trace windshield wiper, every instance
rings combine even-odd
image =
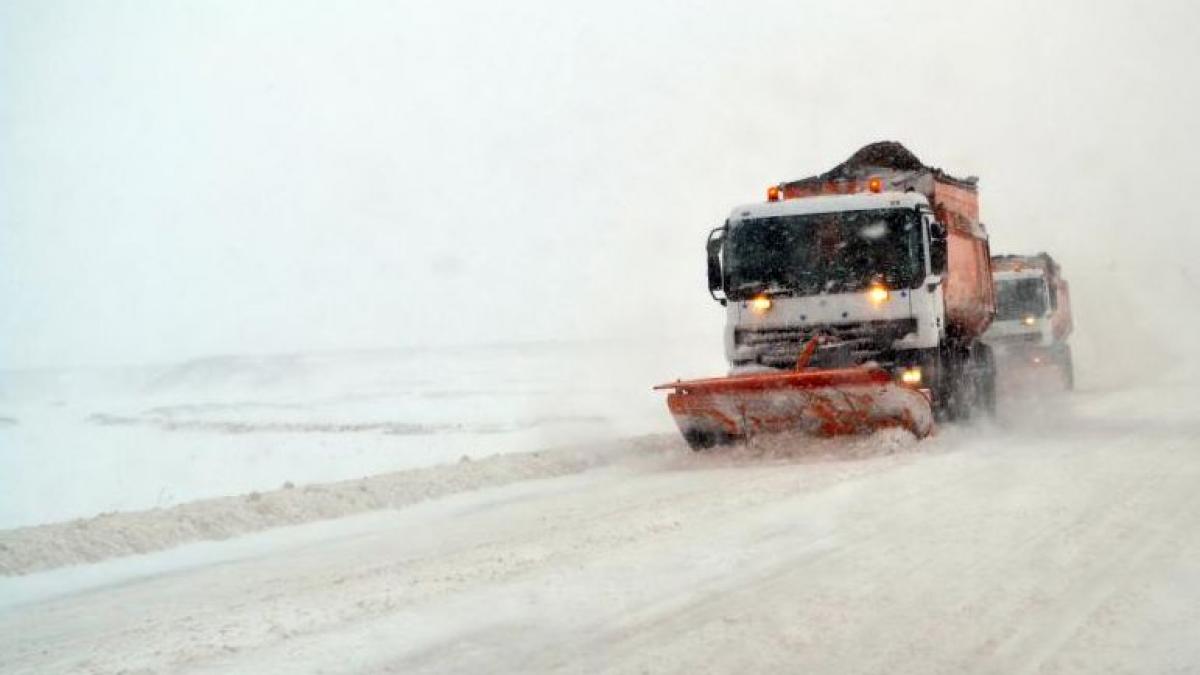
[[[761,295],[774,296],[795,294],[795,290],[773,283],[769,285],[762,282],[747,282],[737,285],[735,291],[740,295],[744,295],[748,296]]]

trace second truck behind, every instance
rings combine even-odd
[[[1045,252],[1034,255],[1004,255],[991,258],[997,299],[997,316],[984,338],[996,351],[1007,369],[1018,371],[1045,368],[1057,368],[1067,389],[1074,388],[1074,372],[1071,351],[1067,339],[1073,328],[1070,300],[1069,286],[1056,261]]]

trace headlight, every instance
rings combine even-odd
[[[903,384],[910,385],[919,385],[922,380],[922,370],[918,367],[911,367],[903,370],[900,375],[900,380]]]
[[[874,284],[869,289],[867,293],[868,298],[874,305],[880,305],[889,299],[889,292],[886,287],[880,284]]]
[[[1027,326],[1033,326],[1036,322],[1036,318],[1032,315],[1028,315],[1022,318],[1022,323]]]
[[[757,314],[765,314],[772,306],[772,301],[767,295],[757,295],[750,300],[748,304],[751,311]]]

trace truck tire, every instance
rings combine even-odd
[[[1063,344],[1060,349],[1056,350],[1054,360],[1062,375],[1065,388],[1068,391],[1074,391],[1074,373],[1071,349],[1068,344]]]
[[[949,348],[942,351],[939,356],[942,375],[938,392],[939,403],[934,408],[939,421],[967,421],[977,412],[993,418],[996,410],[996,362],[991,348],[980,341],[967,348]]]
[[[720,446],[731,445],[735,439],[727,434],[713,431],[707,431],[699,429],[690,429],[683,434],[686,442],[693,451],[699,452]]]
[[[994,419],[996,415],[996,382],[997,378],[996,363],[993,350],[989,345],[978,342],[977,346],[979,377],[979,392],[978,399],[980,408],[989,419]]]
[[[933,359],[935,363],[934,370],[936,376],[930,383],[932,395],[932,406],[935,422],[942,423],[952,421],[951,401],[953,393],[952,389],[953,375],[950,371],[950,361],[945,350],[938,350]]]
[[[935,418],[939,421],[954,422],[970,419],[972,404],[974,397],[970,380],[970,369],[967,364],[969,353],[965,350],[953,347],[946,347],[938,351],[938,368],[939,376],[935,394]]]

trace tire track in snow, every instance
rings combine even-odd
[[[1173,466],[1138,483],[1136,489],[1123,490],[1122,499],[1109,500],[1113,507],[1100,519],[1079,520],[1075,524],[1078,538],[1116,539],[1119,546],[1108,549],[1109,555],[1095,559],[1071,579],[1052,606],[1039,612],[1037,620],[1024,622],[995,652],[995,673],[1031,673],[1039,670],[1094,617],[1104,603],[1137,578],[1132,572],[1144,565],[1164,544],[1169,534],[1179,531],[1185,520],[1195,523],[1200,503],[1200,493],[1195,491],[1194,483],[1174,475]]]
[[[704,590],[699,598],[667,590],[639,606],[615,608],[585,623],[572,626],[569,634],[524,634],[521,658],[509,653],[507,663],[520,672],[541,672],[574,667],[563,660],[564,648],[573,653],[605,653],[606,669],[660,645],[664,636],[687,635],[706,623],[717,622],[742,600],[763,596],[778,596],[790,587],[796,576],[817,565],[837,566],[855,558],[859,552],[890,532],[892,526],[904,516],[854,525],[854,512],[844,514],[836,525],[829,523],[818,532],[805,532],[799,547],[786,552],[782,558],[771,533],[746,539],[738,536],[746,522],[780,522],[779,534],[787,531],[788,514],[801,512],[815,502],[836,502],[839,509],[852,502],[859,491],[858,482],[878,479],[882,472],[875,469],[799,495],[788,496],[789,478],[784,471],[799,467],[780,467],[780,474],[758,472],[752,500],[732,505],[726,501],[722,509],[694,512],[708,527],[702,530],[702,538],[727,544],[726,548],[742,547],[735,575],[719,570],[702,577],[689,577],[695,588]],[[430,645],[418,653],[391,662],[379,672],[447,672],[446,654],[460,641],[499,645],[497,634],[507,630],[503,624],[485,626],[472,633]],[[890,466],[886,476],[900,493],[893,505],[908,502],[914,510],[923,510],[920,505],[950,498],[963,489],[963,480],[948,480],[935,487],[908,484],[903,477],[910,465]],[[666,538],[633,542],[636,548],[687,548],[696,544],[698,534],[692,522],[686,522]],[[475,657],[448,669],[453,672],[479,672],[497,655],[483,650]],[[952,467],[959,479],[988,470],[986,466],[959,464]],[[670,508],[694,513],[689,504],[674,502]],[[667,572],[657,569],[644,572],[657,579]],[[723,519],[719,528],[710,527],[713,516]]]
[[[666,451],[655,444],[625,455],[608,470],[581,481],[578,495],[555,487],[548,499],[543,489],[561,484],[562,478],[538,488],[534,505],[524,499],[487,502],[487,508],[454,509],[456,516],[437,525],[434,549],[413,548],[411,531],[398,549],[391,532],[332,543],[331,550],[371,551],[370,557],[351,552],[344,566],[297,565],[282,577],[257,575],[258,561],[238,562],[236,568],[256,581],[243,589],[241,579],[229,579],[219,567],[185,575],[193,586],[209,590],[215,598],[233,598],[233,602],[201,598],[185,613],[172,605],[160,607],[165,613],[151,624],[95,621],[83,633],[106,644],[125,644],[129,652],[111,657],[118,661],[169,664],[172,671],[222,657],[229,650],[282,650],[306,640],[320,639],[328,630],[364,626],[480,589],[536,578],[545,570],[562,570],[588,564],[598,551],[620,551],[643,542],[659,541],[685,524],[701,522],[718,512],[775,499],[781,491],[814,490],[918,460],[920,452],[852,462],[813,461],[806,448],[795,461],[772,459],[767,466],[753,458],[691,454],[674,440]],[[180,583],[176,578],[153,579],[128,591],[141,599],[158,587],[166,593]],[[534,526],[523,520],[510,527],[498,514],[535,507],[540,514]],[[114,609],[135,604],[119,590],[106,599]],[[35,615],[73,604],[70,597],[35,610]],[[838,444],[813,444],[813,450],[827,450]],[[299,561],[311,557],[307,549],[296,556]],[[761,489],[764,484],[778,485],[774,492]],[[321,613],[306,612],[305,607],[321,607]],[[500,528],[494,531],[480,524],[489,522]],[[25,654],[20,660],[37,660],[34,654]],[[883,447],[895,449],[887,435]],[[147,644],[162,655],[147,653]],[[608,495],[598,501],[592,492]],[[109,662],[102,654],[95,663]],[[264,559],[261,567],[276,564]]]

